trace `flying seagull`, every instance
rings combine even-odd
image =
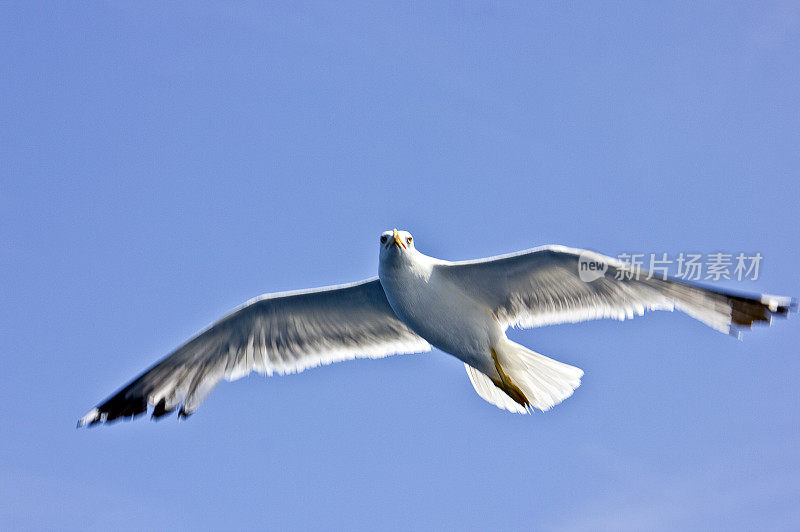
[[[622,261],[589,251],[558,246],[545,246],[511,254],[470,261],[448,262],[417,252],[412,234],[394,229],[380,234],[379,276],[356,283],[301,291],[262,295],[244,304],[184,344],[85,415],[78,423],[79,427],[139,416],[151,406],[154,420],[177,410],[181,419],[193,413],[223,377],[232,381],[255,371],[268,375],[300,372],[308,368],[354,358],[377,358],[395,354],[423,352],[435,347],[464,361],[470,381],[480,397],[501,408],[519,414],[535,409],[545,411],[569,397],[580,384],[583,370],[548,358],[508,339],[504,331],[511,326],[523,328],[607,318],[624,320],[651,310],[679,310],[719,331],[736,336],[755,323],[770,323],[773,316],[784,317],[797,306],[793,298],[767,295],[745,296],[643,274]]]

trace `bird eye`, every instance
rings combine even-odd
[[[407,243],[407,244],[411,244],[413,240],[413,237],[410,237],[410,236],[406,239]]]
[[[384,244],[387,242],[388,237],[385,235],[384,235],[380,237],[380,241],[383,245]]]

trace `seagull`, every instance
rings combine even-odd
[[[590,251],[552,245],[484,259],[452,262],[431,257],[418,251],[411,233],[394,229],[379,235],[379,277],[349,284],[299,291],[269,294],[252,299],[194,337],[80,418],[78,427],[134,418],[152,408],[153,420],[178,410],[178,418],[189,417],[223,378],[232,381],[255,371],[265,375],[298,373],[306,369],[345,360],[424,352],[434,347],[461,360],[478,395],[491,404],[516,414],[547,410],[568,398],[581,383],[582,369],[546,357],[510,340],[505,333],[509,327],[526,328],[607,318],[625,320],[650,310],[681,311],[718,331],[740,337],[740,331],[796,310],[794,298],[768,295],[746,296],[643,273],[628,263]]]

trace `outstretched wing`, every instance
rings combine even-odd
[[[158,418],[181,406],[180,415],[185,417],[193,412],[222,378],[233,380],[245,376],[254,370],[267,375],[293,373],[324,364],[360,357],[376,358],[396,354],[430,351],[430,345],[406,326],[391,309],[378,279],[374,278],[357,283],[289,293],[269,294],[252,300],[211,326],[152,367],[91,411],[78,422],[79,426],[111,421],[121,417],[133,417],[146,411],[148,403],[154,406],[153,417]]]
[[[513,254],[472,261],[443,263],[436,271],[486,304],[504,326],[531,327],[606,318],[622,320],[643,314],[647,310],[679,310],[719,331],[738,336],[740,328],[750,328],[754,322],[770,322],[773,316],[784,316],[797,305],[792,298],[776,296],[743,296],[655,276],[649,278],[648,272],[636,272],[631,266],[616,259],[589,251],[558,246],[546,246]]]

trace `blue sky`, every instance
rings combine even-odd
[[[140,420],[92,430],[75,430],[77,418],[144,368],[230,309],[261,293],[348,282],[376,275],[379,232],[396,226],[410,230],[424,253],[455,260],[492,255],[555,242],[607,252],[760,252],[764,257],[758,281],[719,283],[738,290],[800,295],[797,208],[800,203],[800,11],[796,3],[436,3],[142,3],[19,3],[0,6],[0,328],[4,362],[0,401],[0,527],[107,529],[432,529],[800,529],[800,423],[797,386],[799,333],[796,319],[752,332],[740,343],[679,314],[657,313],[627,322],[596,322],[511,332],[512,339],[587,372],[575,396],[546,414],[516,417],[486,404],[475,394],[459,361],[441,353],[349,362],[282,378],[253,377],[220,386],[189,422]]]

